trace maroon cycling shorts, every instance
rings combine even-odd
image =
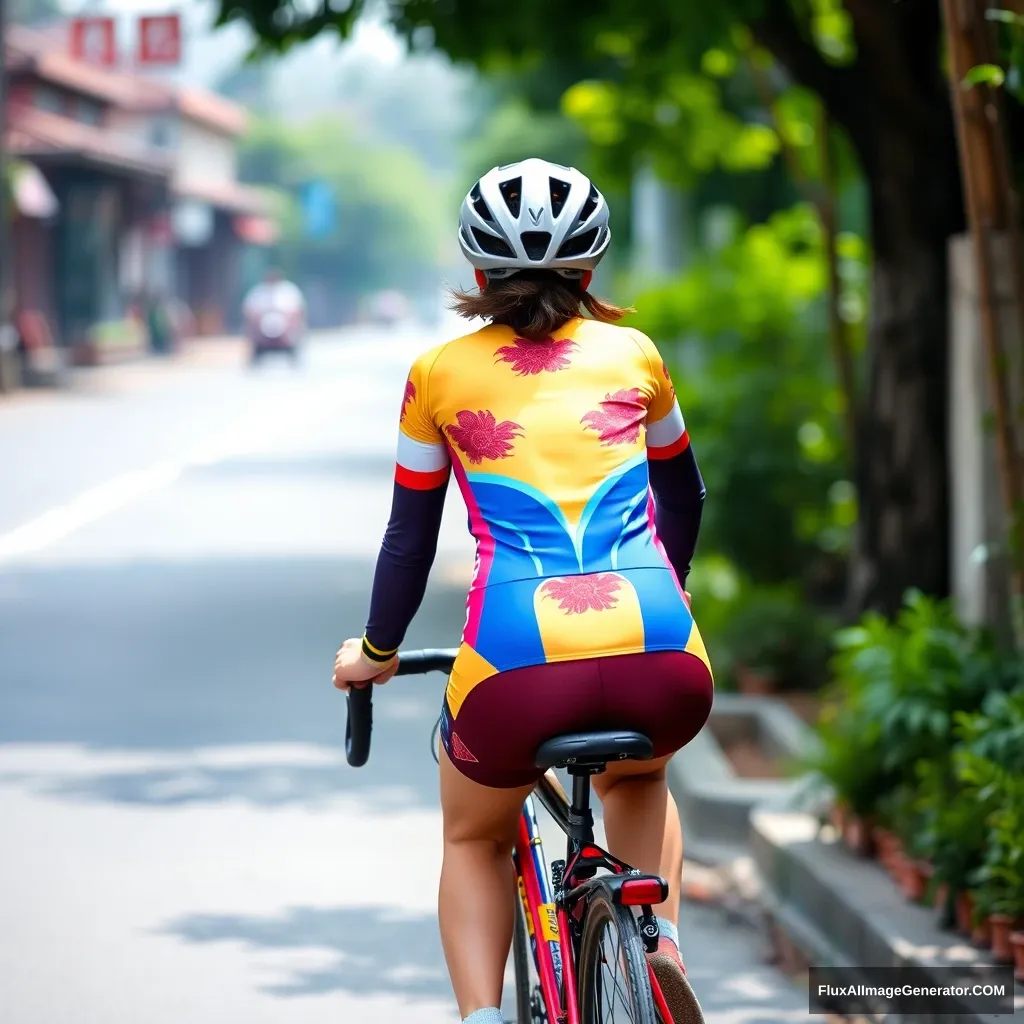
[[[544,741],[566,733],[617,729],[641,732],[652,740],[655,758],[668,755],[688,744],[708,721],[713,701],[713,681],[708,666],[698,657],[684,651],[663,651],[550,663],[502,672],[483,680],[468,693],[456,718],[445,701],[442,716],[441,739],[449,757],[462,774],[479,784],[495,788],[514,788],[535,783],[543,773],[534,764],[536,751]]]

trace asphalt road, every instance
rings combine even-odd
[[[377,1024],[448,1024],[457,1020],[436,932],[435,891],[440,858],[436,773],[428,744],[444,681],[438,677],[395,681],[378,697],[374,752],[366,769],[349,770],[341,755],[343,700],[330,686],[331,661],[338,642],[361,629],[372,566],[389,507],[396,421],[405,372],[414,355],[436,340],[423,334],[366,332],[325,339],[311,348],[303,367],[226,365],[102,370],[74,393],[0,402],[0,444],[7,453],[0,493],[0,1016],[4,1024]],[[760,960],[760,939],[706,907],[686,907],[682,924],[690,973],[713,1022],[768,1024],[805,1017],[806,1000]],[[454,644],[458,639],[472,554],[460,501],[452,491],[429,596],[407,639],[409,646]]]

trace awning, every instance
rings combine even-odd
[[[271,246],[277,241],[279,234],[277,226],[274,222],[265,217],[251,216],[241,216],[234,219],[235,232],[242,241],[257,246]]]
[[[56,215],[59,210],[59,203],[41,171],[33,164],[23,161],[12,161],[10,168],[13,198],[16,209],[24,217],[40,219],[47,219]]]

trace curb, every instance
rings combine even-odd
[[[851,983],[859,982],[858,966],[906,967],[921,984],[949,984],[949,976],[942,971],[954,967],[984,975],[992,968],[987,958],[964,938],[937,930],[933,910],[905,902],[888,878],[872,862],[853,857],[840,843],[823,841],[818,820],[810,814],[759,808],[751,816],[750,845],[762,888],[760,901],[772,925],[802,961],[844,969]],[[906,1019],[923,1024],[996,1024],[1000,1016],[965,1011],[941,1016],[921,1014]],[[899,1022],[906,1018],[894,1014],[870,1016],[875,1021]],[[1024,995],[1015,997],[1015,1010],[1024,1009]]]
[[[801,779],[754,779],[737,776],[714,732],[755,737],[773,757],[794,761],[813,749],[814,733],[785,703],[770,697],[754,697],[732,694],[716,694],[711,720],[715,728],[705,728],[669,762],[669,781],[689,837],[691,850],[694,846],[714,863],[721,863],[747,853],[751,814],[755,807],[768,803],[785,806],[798,800],[807,783]]]

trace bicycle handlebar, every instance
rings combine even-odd
[[[424,674],[435,671],[450,673],[458,652],[457,648],[451,649],[428,649],[403,652],[399,653],[399,665],[396,675],[400,676],[418,674]]]
[[[373,683],[363,687],[351,689],[348,694],[345,748],[347,760],[350,766],[361,767],[366,764],[370,751],[372,728],[372,705]],[[396,676],[423,674],[435,671],[450,673],[458,649],[426,649],[400,653]]]

